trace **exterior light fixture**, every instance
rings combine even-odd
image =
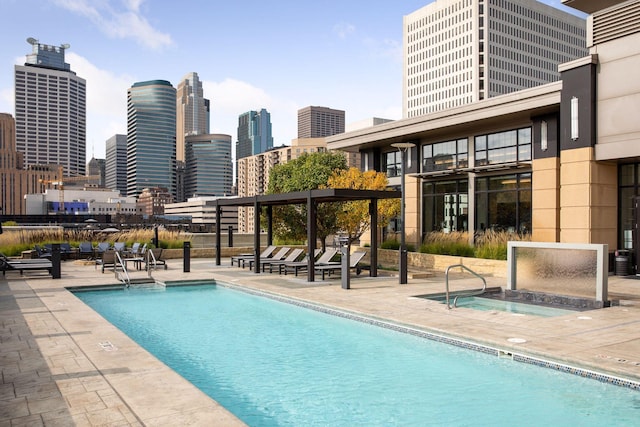
[[[579,117],[578,110],[579,102],[578,98],[574,96],[571,100],[571,139],[574,141],[579,138]]]
[[[542,121],[541,124],[541,150],[543,151],[547,151],[548,147],[548,126],[546,121]]]
[[[397,148],[401,155],[401,204],[400,229],[399,267],[399,284],[407,284],[407,266],[407,254],[405,230],[405,158],[407,153],[411,148],[417,145],[408,142],[392,143],[392,147]]]

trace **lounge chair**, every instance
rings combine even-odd
[[[238,267],[240,267],[240,263],[245,260],[253,258],[255,256],[252,254],[239,254],[231,257],[231,265],[233,266],[235,260],[237,263]],[[268,245],[259,256],[261,258],[266,258],[270,257],[277,247],[272,245]]]
[[[294,271],[297,277],[299,270],[306,270],[308,267],[308,258],[307,260],[298,262],[293,262],[285,263],[279,266],[279,273],[281,274],[283,270],[285,275],[290,271]],[[316,260],[315,265],[323,265],[330,264],[332,258],[337,254],[338,250],[334,248],[329,248]]]
[[[115,268],[116,258],[115,253],[116,251],[112,249],[108,249],[102,253],[101,258],[96,259],[96,263],[95,267],[97,268],[98,265],[101,265],[101,270],[103,274],[106,266],[106,268],[112,267],[110,268]]]
[[[49,259],[17,260],[10,260],[4,256],[0,256],[0,269],[5,277],[6,271],[19,271],[22,276],[24,273],[24,271],[45,270],[52,276],[52,263]]]
[[[349,268],[350,270],[355,269],[358,276],[364,267],[358,265],[367,253],[364,251],[356,251],[350,255],[350,263]],[[330,263],[332,264],[318,265],[315,266],[315,271],[322,274],[322,280],[326,279],[325,278],[325,274],[332,275],[330,274],[336,271],[341,271],[342,266],[341,263]]]
[[[87,257],[85,258],[90,259],[95,256],[95,252],[91,242],[85,241],[86,242],[81,242],[79,245],[78,253],[78,257]]]
[[[286,258],[282,260],[266,260],[262,263],[261,261],[262,271],[265,272],[266,266],[269,265],[269,273],[273,273],[273,267],[287,262],[294,262],[298,260],[305,250],[301,249],[302,248],[297,248],[292,250]]]
[[[272,257],[262,258],[259,259],[260,263],[269,261],[274,260],[284,260],[291,248],[289,247],[282,247]],[[253,264],[255,260],[252,256],[250,259],[242,260],[242,265],[243,269],[247,261],[249,265],[249,269],[253,269]]]

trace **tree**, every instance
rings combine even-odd
[[[370,228],[371,223],[369,211],[369,200],[344,202],[337,214],[337,223],[339,230],[347,235],[350,244],[360,238],[364,232]],[[353,167],[347,170],[336,171],[328,180],[328,188],[380,190],[387,190],[388,182],[386,174],[372,170],[363,172]],[[380,199],[377,206],[378,224],[381,228],[387,226],[391,220],[400,214],[400,199]]]
[[[275,194],[311,190],[321,188],[326,188],[329,177],[337,170],[346,170],[347,166],[345,157],[342,153],[324,152],[305,154],[289,162],[274,167],[270,173],[267,194]],[[273,232],[278,238],[286,240],[305,240],[307,236],[307,209],[306,205],[273,206]],[[325,249],[326,238],[337,232],[337,212],[340,208],[338,203],[320,203],[318,207],[317,224],[317,236],[322,243],[322,248]]]

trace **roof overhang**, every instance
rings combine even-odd
[[[529,120],[533,116],[559,111],[561,97],[562,81],[544,85],[496,97],[448,110],[412,118],[398,120],[350,132],[327,137],[327,148],[331,150],[357,151],[370,148],[388,146],[392,143],[413,141],[424,138],[434,138],[454,131],[459,132],[480,127],[499,126],[508,121]]]
[[[562,4],[568,7],[590,14],[600,11],[624,2],[627,0],[562,0]]]

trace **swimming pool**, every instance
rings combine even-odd
[[[282,302],[215,285],[81,292],[76,295],[165,363],[251,426],[348,425],[564,425],[631,425],[640,415],[640,393],[634,390],[462,348]]]

